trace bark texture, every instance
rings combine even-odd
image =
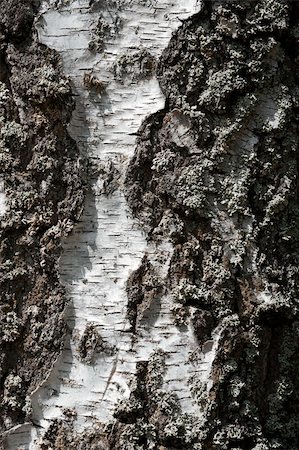
[[[1,382],[0,399],[1,404],[0,427],[2,439],[6,430],[24,421],[31,413],[30,394],[46,376],[60,352],[65,332],[64,312],[66,297],[59,280],[57,263],[61,250],[61,241],[70,231],[82,208],[83,198],[82,166],[76,145],[66,132],[66,126],[70,119],[74,103],[69,85],[62,72],[57,54],[36,42],[32,35],[33,18],[37,10],[37,3],[28,1],[4,1],[0,2],[1,15],[0,22],[1,37],[0,44],[1,53],[0,109],[1,122],[0,141],[1,174],[4,184],[8,210],[1,219],[0,245],[1,272],[0,285],[1,295],[0,318],[0,378]]]
[[[167,100],[167,108],[148,118],[141,129],[136,151],[127,174],[127,198],[133,210],[147,225],[151,239],[159,239],[161,234],[170,232],[176,249],[171,262],[168,289],[179,291],[178,300],[186,316],[191,306],[195,308],[192,319],[200,346],[210,335],[213,329],[222,323],[222,331],[213,368],[214,385],[207,399],[206,422],[202,430],[201,448],[217,449],[232,448],[298,448],[298,440],[298,300],[298,55],[297,48],[298,12],[296,2],[207,2],[198,15],[185,22],[173,37],[158,66],[159,81]],[[174,436],[165,442],[172,447],[189,448],[182,432],[180,441]]]
[[[157,62],[148,50],[122,55],[113,67],[113,77],[120,85],[128,80],[138,87],[156,74],[166,100],[164,108],[147,117],[138,131],[135,152],[128,165],[111,163],[111,155],[96,171],[102,183],[98,200],[112,208],[108,200],[114,191],[124,192],[128,204],[147,236],[147,248],[138,268],[128,276],[125,285],[127,326],[118,342],[119,348],[114,348],[109,333],[103,338],[96,325],[88,323],[77,345],[78,359],[91,365],[105,353],[109,371],[97,402],[99,410],[111,399],[114,417],[102,422],[98,417],[82,431],[76,424],[78,410],[65,409],[61,416],[50,421],[37,442],[24,448],[50,449],[165,450],[294,450],[298,449],[299,409],[298,225],[299,13],[298,3],[288,0],[231,1],[203,0],[200,12],[184,20]],[[3,431],[32,418],[28,402],[30,393],[46,378],[63,344],[65,295],[59,280],[57,262],[62,237],[69,232],[81,209],[83,198],[83,171],[79,162],[79,151],[66,132],[72,109],[70,89],[61,72],[56,54],[32,38],[32,23],[36,5],[24,2],[2,2],[3,6],[2,27],[0,106],[2,110],[1,147],[2,171],[9,209],[2,218],[1,241],[1,292],[3,296],[1,336],[1,399],[3,411],[0,422]],[[130,2],[91,1],[88,7],[97,20],[89,46],[89,52],[104,53],[105,39],[117,39],[121,22],[106,20],[103,10],[121,10]],[[88,72],[80,81],[89,89],[95,106],[98,97],[110,96],[107,82]],[[116,405],[112,402],[117,380],[121,380],[120,359],[128,357],[126,362],[134,365],[127,395],[118,394]],[[192,333],[195,347],[183,361],[179,360],[183,345],[165,346],[169,334],[174,340],[172,326],[180,337]],[[179,368],[188,364],[194,368],[186,379],[180,379]],[[157,333],[157,342],[149,355],[139,349],[155,339]],[[186,409],[182,397],[185,385],[188,403],[194,402],[194,410]],[[174,364],[173,379],[169,379],[169,360]],[[158,10],[159,2],[140,2]],[[164,319],[164,332],[158,327],[159,317]]]

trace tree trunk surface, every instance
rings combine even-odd
[[[0,293],[0,450],[297,450],[299,446],[299,342],[298,262],[299,48],[299,6],[292,0],[43,0],[0,0]]]

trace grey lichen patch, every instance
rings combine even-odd
[[[46,432],[39,446],[39,450],[48,450],[52,449],[59,450],[75,450],[79,448],[82,450],[112,450],[107,439],[104,427],[99,423],[95,422],[93,426],[80,433],[74,430],[74,422],[76,417],[73,415],[71,411],[66,411],[62,419],[53,421],[49,428]]]
[[[169,240],[175,242],[179,239],[184,235],[185,227],[184,222],[180,219],[179,215],[170,210],[165,210],[161,219],[154,231],[155,240],[159,241],[160,238],[163,239],[163,237],[167,236]]]
[[[10,306],[8,304],[1,305],[0,316],[1,329],[0,334],[0,346],[4,342],[13,342],[20,337],[22,329],[22,320],[17,316],[15,312],[10,310]]]
[[[191,317],[191,322],[197,338],[200,342],[205,338],[210,337],[214,322],[211,314],[209,311],[211,308],[211,301],[210,294],[206,286],[193,284],[186,278],[181,278],[176,286],[172,289],[173,306],[172,311],[175,324],[179,326],[187,325],[189,321],[189,317]],[[175,265],[175,258],[173,258],[173,265]],[[197,310],[191,311],[193,310],[195,305]]]
[[[93,30],[92,31],[92,38],[90,42],[89,43],[89,50],[93,52],[100,52],[103,50],[104,46],[104,39],[108,37],[110,37],[111,31],[111,27],[105,19],[101,18],[99,18],[97,23]]]
[[[94,360],[97,353],[105,352],[106,346],[102,337],[93,324],[88,324],[85,329],[80,339],[77,349],[80,359],[87,364],[91,364]]]
[[[128,300],[127,309],[127,316],[133,333],[136,333],[141,322],[147,310],[149,310],[153,303],[159,304],[160,299],[163,292],[163,285],[161,280],[147,256],[144,257],[138,269],[132,273],[127,281],[126,288]]]
[[[1,9],[2,13],[1,15],[0,24],[1,36],[0,41],[5,41],[5,38],[17,43],[22,41],[22,39],[26,39],[30,33],[37,7],[37,2],[24,0],[20,0],[17,4],[12,0],[1,0]]]
[[[205,345],[221,324],[222,329],[213,364],[209,392],[202,386],[195,387],[206,406],[204,431],[198,448],[220,449],[231,448],[261,448],[294,449],[298,447],[298,438],[294,433],[299,415],[298,386],[294,372],[299,365],[287,336],[296,336],[295,325],[298,320],[298,198],[297,194],[298,174],[298,80],[296,75],[298,68],[298,9],[295,2],[270,0],[256,2],[218,1],[203,1],[202,11],[194,18],[186,21],[175,34],[158,64],[157,71],[160,83],[167,100],[165,110],[148,117],[140,128],[136,151],[128,169],[126,181],[126,195],[133,212],[143,222],[151,240],[171,239],[174,246],[167,285],[174,301],[174,321],[182,327],[189,317],[199,344]],[[185,448],[183,443],[175,444],[170,440],[165,444],[175,448]]]
[[[4,406],[9,408],[12,411],[16,411],[22,406],[23,396],[24,396],[23,389],[23,380],[19,375],[15,375],[11,373],[11,374],[6,377],[4,384],[3,400],[2,402]]]
[[[123,83],[128,83],[136,82],[150,78],[154,75],[156,67],[156,61],[153,55],[146,49],[139,49],[141,50],[131,51],[126,53],[120,56],[114,66],[113,70],[115,79]]]
[[[4,1],[0,3],[2,13],[0,22],[1,36],[1,48],[0,119],[1,124],[0,139],[1,178],[4,182],[7,204],[7,210],[1,221],[0,240],[1,301],[0,312],[1,329],[0,334],[0,381],[1,433],[22,422],[30,420],[30,393],[44,380],[60,352],[64,339],[65,328],[64,317],[66,298],[64,290],[60,283],[58,267],[62,239],[70,233],[74,223],[80,217],[84,196],[84,164],[76,146],[66,131],[74,105],[68,81],[63,75],[57,54],[36,42],[31,30],[37,3],[33,1],[19,2]]]
[[[126,161],[125,162],[125,158],[119,157],[112,160],[112,159],[96,164],[92,168],[92,173],[93,177],[97,177],[97,192],[103,194],[107,196],[112,195],[122,185],[123,179],[123,175],[122,170]]]
[[[174,323],[179,327],[187,326],[188,324],[190,315],[189,308],[180,304],[175,304],[172,308],[171,312],[172,312]]]
[[[121,15],[119,14],[122,10],[130,1],[126,0],[90,0],[89,5],[92,13],[99,13],[97,21],[94,24],[91,31],[91,38],[87,48],[93,53],[102,53],[107,44],[113,42],[118,37],[123,25]],[[108,12],[108,14],[103,14]]]
[[[113,431],[109,439],[111,448],[132,450],[161,449],[175,448],[195,450],[200,449],[199,438],[204,433],[200,421],[187,414],[182,414],[176,395],[163,390],[163,380],[166,367],[167,354],[161,350],[157,350],[147,361],[140,362],[137,366],[137,372],[131,386],[130,398],[119,403],[115,411],[116,423],[110,426]]]

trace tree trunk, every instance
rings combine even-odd
[[[298,354],[298,150],[299,60],[297,3],[290,0],[202,0],[64,0],[39,2],[2,0],[0,72],[1,159],[0,188],[1,236],[1,396],[2,415],[0,421],[3,449],[226,450],[298,449]]]

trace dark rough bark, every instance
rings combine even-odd
[[[64,337],[65,327],[63,316],[66,300],[64,290],[60,284],[58,273],[58,260],[61,250],[61,241],[70,231],[82,208],[84,193],[82,179],[83,169],[76,146],[65,130],[74,106],[68,81],[63,77],[58,58],[54,52],[37,43],[32,34],[32,25],[38,2],[2,0],[0,4],[1,15],[0,22],[1,37],[0,42],[1,59],[0,108],[1,123],[0,142],[1,174],[4,180],[9,209],[2,219],[0,234],[0,289],[1,293],[0,316],[0,433],[30,418],[30,404],[29,395],[46,376],[60,352]]]

